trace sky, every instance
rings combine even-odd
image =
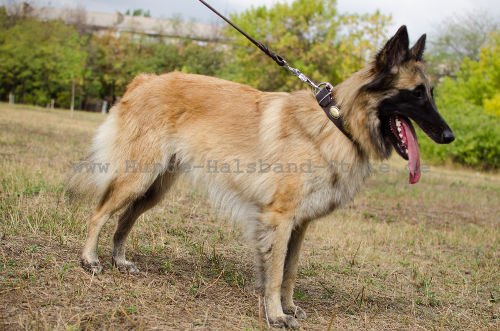
[[[416,40],[422,33],[428,33],[431,37],[439,28],[439,24],[448,17],[474,11],[486,11],[496,18],[500,17],[500,1],[496,0],[360,0],[337,0],[339,11],[353,13],[370,13],[378,9],[385,14],[392,14],[394,24],[389,28],[389,33],[395,32],[400,25],[407,25],[411,39]],[[197,0],[143,0],[139,1],[129,0],[39,0],[35,3],[58,5],[82,6],[91,11],[114,12],[118,11],[124,12],[128,9],[141,9],[150,10],[153,17],[169,18],[179,14],[184,18],[210,23],[219,22],[217,17],[212,13]],[[205,0],[210,4],[224,14],[241,11],[250,8],[251,6],[268,5],[278,2],[278,0]],[[290,2],[293,0],[279,0]]]

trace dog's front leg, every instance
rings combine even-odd
[[[278,213],[268,213],[263,215],[261,227],[257,239],[258,250],[261,258],[264,274],[264,295],[266,316],[270,324],[275,327],[299,328],[299,323],[293,316],[287,315],[283,312],[281,301],[281,291],[284,267],[288,244],[293,226],[293,220]]]
[[[298,269],[298,262],[301,249],[308,223],[306,223],[294,229],[293,230],[289,242],[285,261],[283,281],[282,284],[281,293],[283,309],[285,313],[293,316],[299,319],[306,319],[306,314],[304,310],[294,304],[293,297],[294,288]]]

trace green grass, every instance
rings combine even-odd
[[[128,253],[142,271],[137,277],[121,274],[110,266],[110,244],[114,221],[106,225],[100,240],[100,256],[105,265],[105,273],[94,278],[79,267],[79,252],[85,238],[85,225],[91,206],[84,202],[70,204],[64,194],[64,182],[72,163],[84,157],[96,126],[104,119],[103,115],[60,110],[50,111],[38,108],[0,104],[0,327],[8,329],[64,329],[69,330],[102,328],[252,330],[266,327],[259,317],[259,298],[253,289],[252,252],[235,225],[219,219],[199,192],[182,183],[170,193],[163,203],[140,218],[128,242]],[[295,296],[297,302],[310,316],[301,324],[305,330],[335,330],[354,329],[495,330],[500,327],[500,217],[500,178],[497,174],[431,167],[418,185],[408,186],[406,171],[375,173],[352,204],[312,225],[306,237]],[[404,162],[394,158],[390,163],[393,169],[404,170]]]

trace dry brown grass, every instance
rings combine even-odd
[[[75,113],[72,118],[68,111],[50,111],[35,108],[0,106],[0,329],[179,329],[222,330],[266,329],[265,323],[259,317],[259,298],[253,291],[252,254],[241,238],[237,227],[217,218],[198,191],[181,185],[158,207],[141,217],[130,238],[128,252],[142,272],[137,277],[120,274],[110,266],[110,244],[113,222],[107,225],[101,239],[100,255],[106,263],[105,274],[95,277],[84,272],[77,264],[90,206],[86,204],[71,205],[64,196],[63,183],[71,162],[80,159],[86,151],[94,129],[104,118],[99,114]],[[304,330],[348,329],[404,330],[479,330],[499,328],[500,266],[499,256],[500,228],[500,180],[499,175],[432,168],[417,186],[407,186],[407,174],[377,173],[370,179],[366,188],[350,206],[314,224],[307,234],[295,299],[310,316],[302,324]],[[404,166],[398,159],[391,164],[400,170]]]

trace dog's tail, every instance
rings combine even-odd
[[[100,199],[106,189],[115,176],[116,172],[116,162],[114,162],[113,157],[116,153],[116,144],[118,129],[116,123],[116,117],[112,112],[100,127],[94,139],[90,153],[84,160],[72,163],[69,176],[66,185],[66,192],[71,199],[88,197],[93,198]]]
[[[98,130],[94,138],[91,150],[87,158],[79,162],[72,163],[70,176],[67,181],[66,190],[70,198],[89,197],[100,199],[108,187],[111,182],[117,175],[121,161],[120,158],[123,154],[123,148],[118,146],[118,135],[119,131],[117,119],[120,103],[113,107],[107,118]],[[133,79],[127,86],[127,90],[122,99],[126,99],[131,94],[135,93],[139,86],[146,82],[156,75],[150,74],[140,74]]]

